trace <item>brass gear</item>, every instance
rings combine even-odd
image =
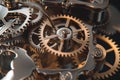
[[[56,30],[53,30],[53,26],[52,28],[50,21],[49,23],[49,20],[47,20],[43,21],[42,25],[40,27],[40,33],[39,31],[40,37],[39,35],[41,45],[45,50],[52,54],[53,54],[64,57],[72,56],[82,53],[83,49],[84,50],[88,43],[89,39],[89,32],[86,26],[80,21],[82,20],[79,20],[71,16],[67,15],[56,15],[58,16],[54,16],[50,17],[53,22],[54,26],[55,26]]]
[[[105,48],[104,49],[105,51],[107,51],[102,53],[106,55],[103,68],[102,69],[100,72],[96,72],[93,77],[95,80],[98,79],[103,78],[101,79],[108,78],[109,76],[113,76],[111,75],[115,74],[116,71],[118,71],[118,69],[120,66],[119,67],[120,63],[120,53],[119,55],[120,52],[118,46],[114,43],[116,42],[114,42],[110,39],[108,39],[110,38],[103,35],[96,35],[96,38],[98,43],[97,44]],[[113,60],[110,60],[111,59]]]

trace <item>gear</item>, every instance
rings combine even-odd
[[[96,72],[93,77],[95,79],[99,78],[97,79],[103,78],[103,80],[106,76],[108,79],[108,77],[113,75],[114,73],[115,75],[116,70],[117,72],[120,64],[120,56],[119,52],[120,54],[118,46],[114,43],[116,42],[114,42],[110,39],[107,37],[100,35],[96,35],[97,41],[99,43],[97,43],[100,47],[101,45],[103,49],[104,47],[104,51],[107,51],[102,53],[105,55],[106,55],[104,65],[101,71],[100,72]]]
[[[66,56],[64,57],[76,55],[79,53],[79,54],[84,50],[88,43],[89,39],[89,32],[86,26],[79,20],[68,15],[69,16],[65,15],[58,15],[56,16],[52,16],[51,19],[53,22],[55,29],[56,27],[56,31],[54,30],[53,29],[53,28],[48,20],[45,20],[41,26],[40,27],[40,37],[39,35],[41,45],[45,50],[53,54],[60,56]]]

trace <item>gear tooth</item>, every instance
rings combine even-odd
[[[106,75],[100,77],[103,79],[105,79]]]
[[[114,74],[110,73],[109,76],[112,76]]]

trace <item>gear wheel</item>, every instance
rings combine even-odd
[[[53,26],[52,28],[50,21],[49,23],[49,20],[47,20],[43,21],[42,25],[40,27],[40,37],[39,35],[41,45],[44,49],[53,54],[60,56],[65,56],[65,57],[77,55],[79,52],[79,54],[84,50],[88,43],[89,39],[89,32],[86,26],[79,20],[71,16],[67,15],[59,15],[55,16],[52,16],[51,19],[53,22],[54,26],[56,29],[57,30],[53,30]]]
[[[100,78],[104,79],[105,77],[108,78],[108,77],[113,75],[113,73],[114,75],[117,70],[118,72],[118,69],[120,66],[119,67],[120,63],[120,53],[119,55],[120,52],[118,46],[114,43],[116,42],[114,42],[110,39],[108,39],[110,38],[103,35],[96,35],[96,38],[98,43],[97,44],[103,47],[106,52],[106,54],[104,51],[103,56],[105,54],[106,55],[104,65],[101,71],[100,72],[96,72],[93,77],[95,79],[100,79]]]

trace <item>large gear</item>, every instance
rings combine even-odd
[[[117,70],[118,72],[118,69],[120,66],[119,67],[120,63],[120,53],[119,55],[120,52],[118,46],[114,43],[116,42],[114,42],[110,39],[108,38],[110,37],[106,37],[102,35],[96,35],[96,36],[98,43],[97,43],[100,47],[101,45],[103,49],[104,48],[103,56],[105,54],[106,55],[104,65],[101,71],[100,72],[96,72],[93,77],[94,79],[98,79],[96,78],[101,79],[99,78],[105,79],[106,76],[108,79],[108,77],[113,75],[113,73],[114,75]],[[107,65],[107,70],[106,68]]]
[[[45,20],[40,27],[40,34],[39,32],[40,36],[39,37],[41,42],[40,42],[42,47],[49,52],[56,55],[61,56],[66,56],[64,57],[76,55],[79,53],[79,54],[84,50],[88,43],[89,39],[89,32],[86,26],[79,20],[71,16],[67,15],[59,15],[55,16],[52,16],[51,19],[53,22],[54,26],[56,29],[56,31],[52,29],[54,28],[52,27],[50,22],[48,21],[50,20]],[[72,45],[73,43],[74,45],[74,46]]]

